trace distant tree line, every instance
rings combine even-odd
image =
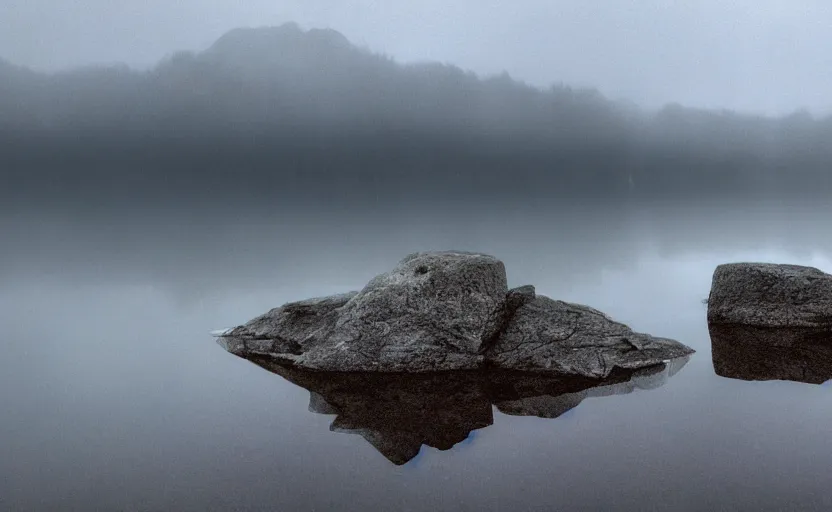
[[[815,119],[804,111],[778,119],[670,105],[654,113],[606,99],[596,91],[559,85],[542,90],[512,79],[506,74],[486,79],[445,64],[401,65],[389,58],[355,47],[334,30],[301,31],[296,25],[231,31],[204,52],[174,54],[149,71],[137,72],[125,67],[94,67],[53,74],[40,74],[0,61],[0,160],[7,170],[72,162],[75,170],[108,162],[130,162],[144,169],[176,165],[182,174],[213,166],[231,165],[241,174],[250,166],[275,172],[308,172],[435,173],[440,178],[454,172],[476,172],[494,177],[542,173],[561,186],[655,193],[690,188],[738,190],[757,187],[823,187],[832,185],[832,118]]]

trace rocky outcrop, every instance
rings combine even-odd
[[[486,341],[494,338],[502,325],[507,293],[506,274],[504,264],[491,256],[460,252],[415,253],[405,258],[391,271],[377,276],[360,292],[288,304],[231,331],[228,336],[241,338],[248,352],[270,354],[289,363],[314,370],[408,372],[473,369],[481,366],[484,360],[481,352]]]
[[[659,364],[666,360],[685,356],[691,353],[691,349],[675,341],[635,332],[625,325],[611,319],[603,313],[587,306],[569,303],[540,296],[518,308],[514,314],[505,331],[487,353],[487,361],[498,368],[525,371],[547,371],[560,374],[569,374],[597,378],[607,377],[614,368],[635,369]]]
[[[347,372],[395,372],[418,373],[453,370],[472,370],[486,367],[605,379],[616,369],[631,370],[653,366],[694,352],[677,341],[637,333],[593,308],[537,296],[532,285],[508,290],[504,263],[489,255],[455,251],[414,253],[403,259],[392,271],[379,275],[359,292],[286,304],[223,334],[222,341],[229,351],[242,356],[267,356],[282,364],[311,370]]]
[[[329,427],[332,432],[358,434],[394,464],[401,465],[416,457],[423,445],[446,450],[467,439],[472,431],[490,426],[494,422],[493,407],[509,415],[555,418],[580,404],[586,398],[625,394],[642,389],[651,389],[661,386],[687,363],[687,357],[636,371],[616,370],[604,381],[579,377],[565,379],[554,375],[499,371],[475,371],[411,374],[336,372],[312,372],[286,366],[269,357],[252,357],[252,362],[310,391],[309,411],[336,416]]]
[[[733,263],[719,265],[714,272],[708,304],[708,323],[713,324],[739,324],[748,326],[771,327],[832,328],[832,276],[812,267],[792,265],[760,263]]]

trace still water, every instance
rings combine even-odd
[[[3,262],[0,272],[0,319],[3,354],[0,363],[0,510],[671,510],[829,510],[832,506],[828,467],[832,457],[832,387],[783,380],[753,381],[715,374],[703,300],[708,295],[711,274],[717,263],[745,260],[803,263],[832,272],[832,242],[827,235],[832,206],[781,201],[757,203],[545,206],[538,204],[515,208],[472,205],[391,212],[215,208],[101,212],[46,212],[21,208],[2,216]],[[373,385],[377,393],[351,395],[331,382],[309,382],[279,374],[225,352],[208,333],[215,329],[235,325],[284,302],[356,289],[412,251],[450,248],[488,252],[505,261],[510,286],[534,284],[539,294],[591,305],[643,332],[677,339],[698,350],[685,364],[596,388],[544,389],[536,397],[501,395],[490,383],[459,381],[455,393],[432,392],[432,383]],[[391,406],[391,393],[413,406],[405,410]]]

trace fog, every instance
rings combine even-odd
[[[145,202],[165,196],[180,202],[237,198],[254,204],[280,191],[281,197],[339,203],[339,197],[362,197],[395,204],[417,197],[433,201],[485,200],[484,191],[499,191],[491,200],[535,202],[565,196],[687,199],[719,196],[824,193],[830,186],[832,118],[799,113],[781,117],[764,117],[670,105],[654,112],[609,99],[595,90],[562,85],[541,89],[512,79],[508,74],[485,78],[448,64],[402,64],[353,45],[339,32],[287,24],[280,27],[230,30],[202,53],[178,52],[146,72],[122,67],[90,67],[48,75],[7,64],[0,66],[0,130],[3,134],[0,153],[7,207],[36,197],[52,206],[68,198],[97,197],[82,204],[87,208],[100,200],[120,203],[140,197]]]
[[[80,283],[92,277],[142,283],[149,279],[183,297],[196,297],[208,286],[205,275],[228,286],[269,286],[270,265],[289,266],[318,253],[375,254],[378,262],[397,258],[400,251],[452,247],[522,255],[530,270],[558,264],[570,279],[581,280],[601,266],[632,267],[647,247],[678,257],[698,247],[740,251],[776,247],[830,249],[818,229],[827,217],[826,199],[831,190],[832,118],[800,113],[775,118],[670,105],[655,112],[608,98],[594,89],[563,85],[541,88],[501,75],[488,77],[446,63],[405,64],[352,43],[340,32],[289,25],[228,31],[203,51],[174,53],[144,72],[121,66],[95,66],[47,74],[7,63],[0,65],[0,230],[7,241],[0,277],[7,279],[39,273],[65,275]],[[339,267],[328,275],[334,282],[359,270]],[[548,243],[567,238],[571,249],[551,252]]]
[[[822,0],[721,0],[599,3],[576,0],[528,0],[513,2],[460,0],[453,2],[430,0],[421,2],[358,0],[347,4],[325,0],[248,1],[244,4],[230,0],[184,0],[173,3],[156,0],[141,2],[85,0],[54,2],[50,0],[6,0],[0,4],[0,56],[19,64],[50,70],[93,64],[121,62],[145,69],[175,50],[202,51],[231,27],[278,25],[294,20],[306,28],[333,28],[358,44],[406,61],[448,61],[486,75],[507,71],[513,76],[542,87],[561,82],[599,88],[606,96],[626,98],[650,107],[675,102],[694,107],[720,108],[783,115],[804,107],[816,112],[828,112],[832,105],[828,93],[832,80],[827,52],[830,42],[827,20],[832,16],[832,6]]]

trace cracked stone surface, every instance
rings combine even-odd
[[[793,265],[762,263],[733,263],[720,265],[715,269],[708,304],[708,322],[718,324],[737,324],[766,327],[832,327],[832,276],[812,267]]]
[[[504,263],[489,255],[458,251],[414,253],[404,258],[392,271],[379,275],[358,292],[288,303],[225,333],[221,341],[229,351],[242,356],[265,355],[281,363],[311,370],[349,372],[404,372],[411,373],[477,369],[485,367],[599,378],[608,377],[615,368],[631,370],[653,366],[668,360],[689,355],[693,350],[675,341],[638,333],[593,308],[537,296],[533,285],[508,290]]]
[[[667,360],[689,355],[693,350],[678,342],[635,332],[627,326],[613,320],[603,313],[590,307],[540,296],[518,308],[507,328],[495,344],[486,354],[489,363],[499,368],[535,372],[542,371],[598,378],[606,378],[614,368],[635,369],[659,364]]]
[[[506,273],[503,263],[492,256],[458,251],[413,253],[403,259],[393,270],[375,277],[360,292],[288,304],[231,331],[228,337],[238,337],[248,352],[270,354],[289,363],[317,370],[340,371],[375,371],[394,372],[474,369],[482,365],[483,343],[493,338],[502,324],[507,292]]]

